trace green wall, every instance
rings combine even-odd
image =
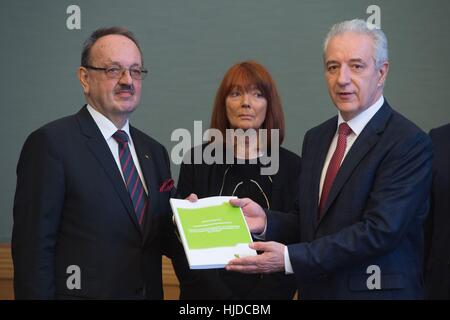
[[[368,19],[367,7],[375,3],[381,10],[381,27],[386,32],[390,46],[390,72],[384,94],[394,107],[426,130],[449,122],[450,112],[447,103],[450,99],[449,78],[450,74],[449,1],[398,0],[392,1],[337,0],[285,1],[252,0],[230,1],[202,0],[56,1],[25,1],[17,0],[0,2],[1,44],[1,122],[0,237],[0,242],[11,240],[12,210],[15,182],[15,169],[21,148],[28,134],[49,121],[77,112],[84,102],[82,92],[76,76],[82,43],[94,29],[102,26],[123,25],[134,31],[142,46],[146,66],[151,73],[144,81],[142,103],[131,119],[132,123],[164,144],[170,151],[176,143],[170,141],[171,132],[177,128],[193,129],[193,120],[204,120],[207,127],[215,91],[225,71],[236,62],[248,59],[258,60],[270,70],[280,90],[287,119],[286,147],[299,153],[305,131],[337,113],[327,94],[322,69],[322,41],[330,26],[336,22],[354,18]],[[69,30],[66,26],[67,6],[77,4],[81,10],[81,30]],[[173,176],[177,177],[179,168],[172,164]]]

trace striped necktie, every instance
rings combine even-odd
[[[119,148],[119,156],[121,168],[128,192],[132,201],[139,225],[141,225],[148,205],[147,196],[137,170],[133,161],[128,143],[129,140],[126,132],[122,130],[118,130],[113,134],[113,138],[117,141]]]

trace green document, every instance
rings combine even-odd
[[[220,205],[201,208],[190,209],[184,208],[178,208],[179,217],[182,225],[189,249],[203,249],[219,247],[232,247],[240,243],[251,243],[252,239],[247,229],[246,223],[239,207],[233,207],[230,203],[226,202]]]

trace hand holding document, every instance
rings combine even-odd
[[[241,208],[232,206],[229,202],[229,200],[236,197],[211,197],[201,199],[195,202],[191,202],[187,200],[173,199],[169,199],[188,261],[191,269],[202,269],[223,268],[232,259],[236,258],[256,255],[256,251],[249,248],[248,244],[252,242],[252,239],[243,215]]]

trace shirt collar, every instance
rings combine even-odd
[[[362,112],[358,115],[347,122],[347,123],[352,130],[355,135],[357,136],[361,133],[364,128],[372,118],[382,106],[384,103],[384,99],[383,94],[374,104]],[[339,111],[338,118],[338,126],[345,121]]]
[[[131,136],[129,130],[129,121],[128,119],[123,127],[124,128],[119,129],[106,117],[98,111],[91,106],[92,105],[87,104],[87,109],[93,118],[95,122],[99,128],[105,140],[109,140],[112,136],[117,130],[122,130],[126,132],[129,138],[129,142],[132,144]]]

